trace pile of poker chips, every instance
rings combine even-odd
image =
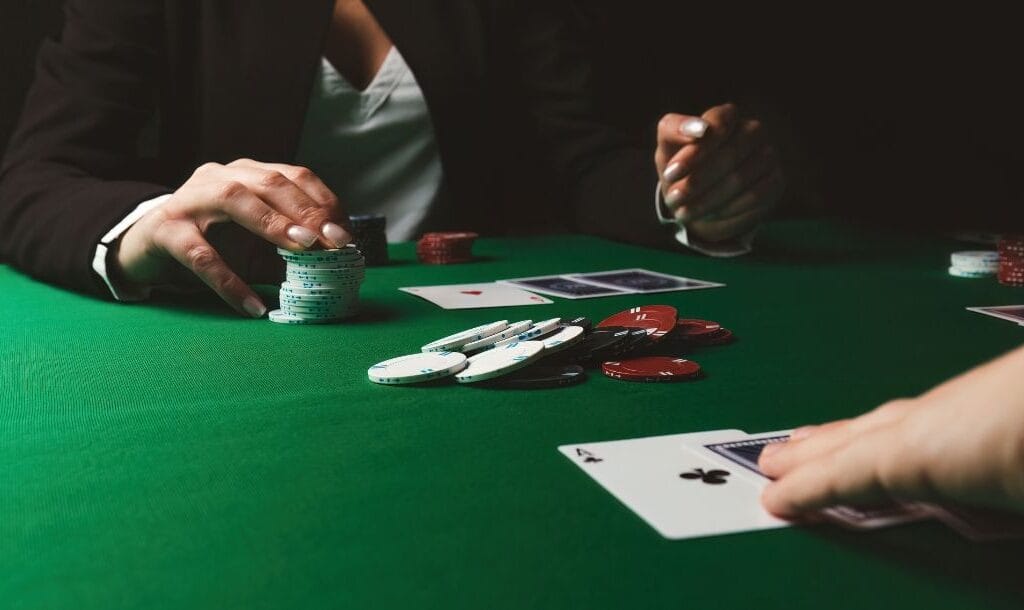
[[[1007,286],[1024,287],[1024,235],[1015,235],[1011,236],[1003,236],[998,243],[998,279],[1000,283]]]
[[[360,250],[353,245],[338,249],[307,251],[291,251],[279,248],[278,252],[286,263],[286,279],[281,285],[279,296],[280,308],[269,312],[270,321],[285,324],[323,324],[335,322],[354,316],[359,311],[359,290],[365,275],[365,262]]]
[[[417,244],[417,254],[420,261],[427,264],[449,264],[470,262],[473,258],[472,247],[479,234],[471,232],[431,232],[423,235]]]
[[[999,252],[986,250],[984,251],[963,251],[951,253],[951,265],[948,271],[951,276],[966,278],[979,278],[995,276],[999,269]]]
[[[386,225],[386,217],[382,215],[371,214],[350,216],[350,231],[353,237],[353,243],[363,253],[367,266],[381,266],[389,263],[389,257],[387,248]]]
[[[484,384],[494,387],[527,388],[556,387],[577,383],[586,377],[580,366],[539,367],[526,376],[519,372],[536,363],[542,358],[560,352],[582,340],[585,330],[557,318],[536,322],[526,320],[515,322],[499,320],[450,335],[424,345],[420,352],[386,360],[369,368],[367,374],[371,382],[387,385],[401,385],[433,381],[443,377],[453,377],[458,384]]]
[[[597,367],[609,378],[628,381],[657,382],[694,380],[701,377],[701,365],[680,355],[680,351],[729,343],[733,338],[731,331],[714,322],[695,319],[679,319],[675,308],[663,305],[646,305],[618,313],[603,320],[596,327],[585,317],[513,322],[501,320],[459,332],[424,345],[420,352],[382,362],[368,369],[368,378],[375,383],[395,385],[432,381],[451,376],[456,382],[492,388],[523,389],[563,387],[586,381],[586,367]]]

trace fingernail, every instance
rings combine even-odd
[[[669,191],[665,197],[665,202],[668,206],[672,206],[676,205],[683,195],[679,189],[674,189]]]
[[[676,181],[681,165],[678,161],[668,166],[664,172],[663,175],[664,180],[668,183],[672,183]]]
[[[338,247],[342,247],[351,242],[351,235],[344,229],[340,226],[332,222],[326,222],[323,226],[321,231],[325,238],[336,245]]]
[[[679,127],[679,132],[688,137],[695,139],[699,139],[704,136],[709,126],[707,122],[702,119],[696,118],[683,122]]]
[[[682,206],[675,211],[674,216],[678,222],[687,222],[690,218],[690,212],[686,206]]]
[[[818,426],[808,425],[810,426],[805,426],[795,429],[790,435],[790,440],[795,441],[804,439],[810,436],[816,428]]]
[[[286,230],[288,238],[306,248],[308,248],[314,244],[318,239],[316,234],[304,227],[293,225]]]
[[[261,301],[257,297],[250,296],[245,299],[242,304],[244,311],[254,318],[262,318],[265,314],[267,310]]]

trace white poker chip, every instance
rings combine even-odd
[[[281,309],[289,313],[299,312],[318,313],[347,313],[354,310],[359,306],[355,303],[347,303],[349,302],[322,304],[296,303],[283,301],[281,304]]]
[[[952,276],[964,278],[983,278],[990,277],[996,274],[998,271],[972,271],[964,270],[958,267],[951,267],[948,269],[948,273]]]
[[[323,324],[328,323],[334,320],[333,318],[324,319],[300,317],[286,313],[280,309],[269,311],[269,319],[273,322],[281,324],[294,324],[298,325],[305,324]]]
[[[292,260],[300,262],[330,261],[345,258],[361,257],[362,255],[358,248],[354,244],[349,244],[342,248],[315,250],[304,250],[294,251],[281,248],[277,248],[278,254],[287,261]]]
[[[365,268],[365,261],[362,259],[354,259],[350,261],[344,261],[325,263],[319,263],[311,264],[288,262],[289,268],[297,270],[326,271],[324,270],[361,270]]]
[[[567,348],[577,343],[583,339],[585,335],[583,328],[578,326],[566,326],[539,341],[544,345],[545,355],[557,352]]]
[[[459,350],[466,353],[488,348],[501,341],[519,334],[530,328],[533,324],[532,320],[525,320],[513,323],[506,328],[497,333],[469,343],[460,347]]]
[[[553,318],[551,319],[534,323],[530,328],[513,337],[495,343],[495,347],[509,344],[517,341],[521,342],[528,341],[544,336],[558,329],[561,318]]]
[[[303,289],[329,289],[338,290],[360,286],[361,282],[356,282],[314,281],[294,279],[289,279],[287,283]]]
[[[319,281],[342,282],[360,282],[365,278],[365,273],[361,272],[357,273],[314,273],[300,272],[289,269],[286,272],[286,279],[290,281]]]
[[[543,343],[536,341],[527,341],[512,343],[484,351],[469,358],[466,368],[454,376],[458,383],[473,383],[487,380],[502,376],[524,367],[540,357],[544,349]]]
[[[962,266],[982,262],[993,262],[998,263],[999,259],[999,253],[995,250],[983,250],[979,251],[962,251],[951,253],[951,264],[957,266]]]
[[[508,320],[500,320],[469,329],[437,340],[427,344],[421,348],[421,352],[444,351],[453,350],[466,344],[489,336],[499,332],[508,327]]]
[[[316,296],[346,294],[357,292],[357,288],[353,287],[343,290],[334,287],[326,288],[304,288],[297,284],[286,281],[281,284],[280,294],[287,294],[299,296]]]
[[[434,351],[436,352],[424,352],[397,357],[377,364],[369,368],[367,372],[369,380],[379,384],[392,385],[399,385],[429,381],[452,375],[461,371],[467,366],[467,358],[463,353],[455,352]]]

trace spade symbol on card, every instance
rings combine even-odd
[[[576,451],[577,455],[582,458],[584,463],[598,463],[603,461],[603,459],[598,457],[590,452],[579,448],[577,448]]]
[[[727,483],[726,477],[730,476],[730,472],[723,470],[715,469],[707,471],[701,468],[696,468],[691,471],[681,473],[679,476],[684,479],[694,480],[699,479],[706,484],[718,485]]]

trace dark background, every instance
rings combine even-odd
[[[646,145],[652,145],[653,127],[661,114],[672,111],[698,114],[711,105],[734,100],[750,112],[765,117],[783,148],[792,187],[786,214],[836,214],[854,219],[931,229],[1024,227],[1024,209],[1020,184],[1021,96],[1016,92],[1022,48],[1010,15],[979,7],[918,11],[860,5],[847,8],[807,9],[695,8],[680,2],[616,2],[591,0],[578,4],[587,26],[581,32],[597,60],[602,108],[607,118]],[[0,65],[5,80],[0,92],[0,146],[5,144],[18,115],[40,38],[59,32],[61,0],[7,0],[0,26]],[[529,196],[548,190],[542,180]]]

